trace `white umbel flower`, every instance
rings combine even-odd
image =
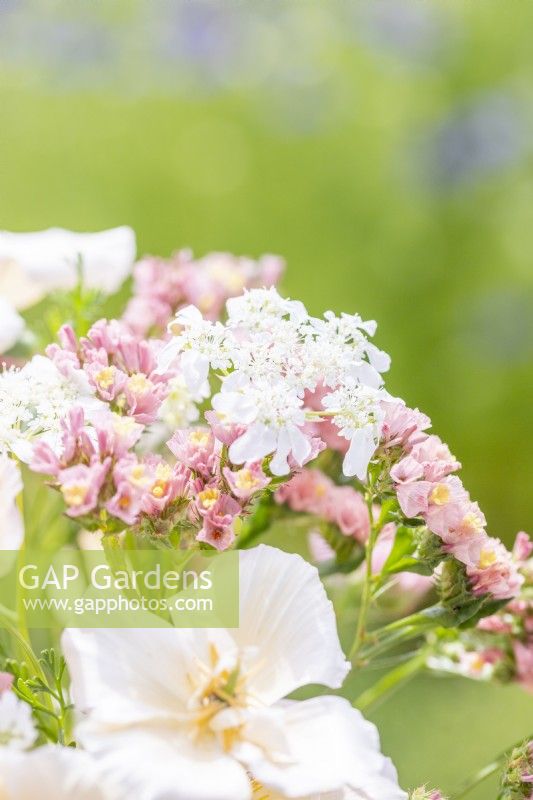
[[[168,329],[174,336],[160,353],[160,369],[166,369],[172,362],[179,363],[186,384],[193,394],[204,388],[205,396],[209,396],[209,382],[218,377],[222,389],[214,396],[212,404],[223,424],[249,427],[231,446],[230,458],[238,464],[272,455],[270,469],[274,475],[286,475],[290,470],[290,459],[302,467],[312,452],[310,434],[303,429],[307,421],[318,422],[322,416],[332,416],[342,435],[351,441],[349,454],[345,460],[345,474],[363,478],[380,434],[379,405],[383,382],[381,374],[389,368],[390,358],[367,339],[377,327],[373,321],[365,322],[357,315],[343,314],[340,318],[328,311],[322,320],[309,316],[302,302],[281,298],[275,288],[250,290],[227,301],[228,320],[225,324],[204,320],[200,311],[192,305],[180,311]],[[335,410],[329,405],[325,414],[315,408],[305,409],[306,391],[314,392],[319,385],[330,387],[335,396]],[[337,405],[344,398],[346,405]]]
[[[379,401],[384,397],[383,393],[371,387],[362,385],[353,380],[349,380],[345,385],[340,387],[335,391],[325,396],[322,401],[324,407],[330,411],[333,423],[339,428],[339,434],[351,442],[343,463],[343,471],[346,476],[357,476],[361,481],[365,478],[369,461],[378,446],[383,415]]]
[[[333,797],[363,800],[406,800],[388,760],[381,755],[376,730],[344,698],[325,696],[299,702],[282,699],[300,686],[317,683],[339,688],[349,668],[338,641],[333,610],[315,569],[300,557],[262,546],[240,553],[240,626],[236,629],[68,630],[62,641],[71,674],[73,698],[81,714],[75,735],[85,748],[94,752],[113,776],[139,800],[251,800],[258,785],[274,797],[310,798],[333,791]]]
[[[31,459],[33,444],[36,439],[42,438],[54,445],[58,439],[62,421],[73,406],[82,406],[89,412],[102,408],[103,404],[92,396],[86,396],[80,393],[83,388],[62,376],[51,360],[38,354],[21,369],[10,368],[0,374],[0,452],[12,452],[22,461],[26,462]]]

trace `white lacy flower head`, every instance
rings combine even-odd
[[[251,289],[227,302],[228,317],[225,324],[205,320],[197,308],[190,306],[178,312],[168,330],[175,335],[161,352],[160,368],[164,369],[178,357],[184,379],[192,393],[202,391],[205,398],[209,393],[209,378],[218,373],[222,389],[213,397],[212,405],[224,423],[249,426],[247,431],[231,445],[230,457],[236,464],[274,454],[270,467],[275,476],[289,473],[289,456],[301,467],[312,451],[309,438],[302,429],[308,420],[317,421],[327,413],[340,428],[339,433],[352,443],[345,461],[345,474],[363,478],[379,438],[381,419],[379,405],[384,393],[381,373],[389,368],[390,358],[369,342],[367,336],[375,331],[376,323],[362,321],[358,315],[343,314],[340,318],[328,311],[322,319],[311,317],[301,302],[282,298],[275,289]],[[331,388],[326,412],[307,409],[304,402],[305,392],[315,390],[321,383]]]
[[[0,800],[73,800],[126,800],[125,795],[103,778],[99,771],[97,763],[87,754],[73,748],[48,745],[29,752],[17,752],[0,747]]]
[[[42,438],[54,445],[59,435],[61,422],[72,407],[79,405],[90,411],[103,406],[98,400],[83,394],[84,387],[66,379],[49,359],[38,354],[21,369],[11,368],[0,373],[0,452],[12,452],[22,461],[27,462],[31,458],[34,439]]]
[[[77,264],[81,263],[85,285],[111,294],[116,291],[131,271],[136,255],[135,234],[131,228],[124,226],[96,233],[78,233],[58,228],[28,233],[14,233],[0,230],[0,268],[7,264],[12,271],[14,265],[23,281],[31,282],[34,288],[40,288],[40,293],[33,292],[32,303],[45,295],[47,291],[59,288],[70,289],[77,283]]]
[[[12,306],[5,297],[0,295],[0,354],[4,353],[11,349],[17,342],[20,338],[25,328],[25,324],[22,318]]]
[[[71,677],[73,698],[80,715],[75,736],[132,795],[143,800],[248,800],[259,796],[313,798],[324,793],[340,800],[404,800],[407,796],[399,787],[393,766],[381,753],[376,729],[342,697],[322,696],[302,702],[283,699],[302,685],[323,684],[338,689],[349,669],[338,640],[334,613],[315,568],[299,557],[264,545],[240,554],[240,626],[236,629],[67,630],[62,639]]]
[[[3,452],[0,456],[0,550],[15,550],[19,548],[23,540],[24,532],[22,516],[17,505],[17,497],[22,490],[22,481],[19,468],[13,460]]]
[[[0,693],[0,752],[5,748],[17,750],[25,750],[32,746],[37,737],[37,733],[29,706],[18,698],[13,692],[8,690]]]
[[[199,411],[196,403],[202,398],[193,396],[182,375],[177,375],[168,382],[169,391],[158,412],[158,418],[164,422],[169,428],[184,428],[188,426],[199,419]]]
[[[332,413],[332,421],[339,429],[339,434],[350,441],[350,446],[345,456],[343,464],[343,471],[346,476],[356,476],[361,479],[365,477],[368,463],[378,444],[384,415],[379,401],[384,398],[384,393],[369,386],[362,386],[353,379],[349,379],[345,384],[333,392],[325,396],[322,401],[324,407]]]

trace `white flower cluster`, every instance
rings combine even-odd
[[[27,462],[31,459],[33,441],[37,438],[43,437],[54,444],[60,431],[61,422],[74,405],[100,406],[99,401],[82,397],[78,386],[61,375],[53,363],[46,357],[37,355],[21,369],[13,368],[7,369],[0,373],[0,452],[12,452],[22,461]]]
[[[185,381],[193,395],[209,396],[213,371],[221,380],[221,390],[212,398],[212,406],[224,424],[246,426],[246,431],[230,446],[230,457],[235,464],[258,459],[273,454],[270,470],[277,476],[289,473],[289,457],[300,466],[309,458],[312,450],[310,438],[304,427],[307,422],[330,418],[350,444],[344,463],[344,475],[363,478],[379,438],[381,424],[380,401],[385,395],[381,373],[389,368],[390,358],[367,339],[376,329],[375,322],[365,322],[357,315],[336,316],[330,311],[321,319],[310,316],[302,302],[282,298],[275,289],[251,289],[227,302],[227,320],[225,324],[205,320],[197,307],[190,306],[178,312],[169,329],[174,336],[161,353],[160,367],[164,369],[178,358]],[[323,410],[316,411],[306,407],[306,392],[314,392],[320,385],[332,389],[323,399]]]

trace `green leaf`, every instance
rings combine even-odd
[[[415,551],[417,545],[414,534],[412,529],[402,525],[397,528],[392,549],[382,568],[382,574],[390,574],[407,570],[419,563],[412,555]]]

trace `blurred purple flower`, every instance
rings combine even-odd
[[[497,173],[517,162],[524,153],[526,141],[524,123],[516,98],[503,92],[494,92],[480,97],[468,105],[453,112],[450,117],[431,131],[422,145],[422,157],[419,163],[432,186],[442,190],[449,190],[456,187],[474,183],[483,178]]]

